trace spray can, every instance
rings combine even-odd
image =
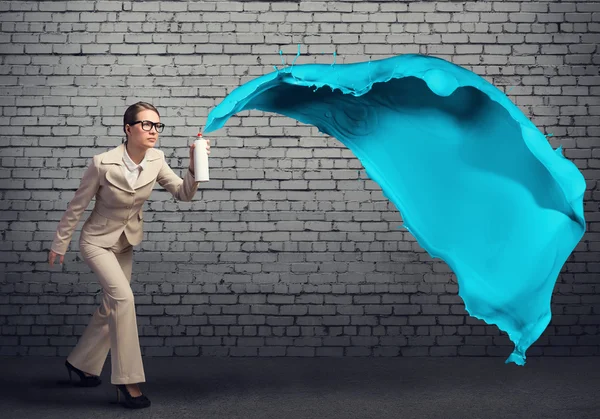
[[[198,137],[195,141],[194,156],[194,167],[195,181],[202,182],[209,181],[209,172],[208,155],[206,149],[206,140],[202,138],[202,134],[198,132]]]

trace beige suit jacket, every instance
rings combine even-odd
[[[131,245],[137,245],[143,240],[143,219],[142,206],[149,197],[156,182],[170,192],[178,201],[191,201],[197,190],[198,186],[191,171],[187,170],[183,179],[173,172],[166,161],[162,151],[154,148],[146,150],[147,165],[140,175],[134,189],[129,185],[122,171],[125,144],[95,156],[84,174],[79,187],[59,223],[51,248],[55,252],[61,255],[65,254],[80,218],[94,196],[96,205],[82,227],[80,240],[102,247],[110,247],[116,243],[124,231]]]

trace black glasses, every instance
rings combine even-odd
[[[142,125],[142,129],[145,131],[150,131],[154,127],[158,133],[160,133],[164,130],[165,124],[158,122],[160,123],[155,123],[151,121],[147,120],[141,120],[143,121],[138,120],[128,124],[128,125],[132,126],[136,124],[141,123]]]

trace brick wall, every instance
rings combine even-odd
[[[303,52],[297,63],[332,63],[342,63],[416,52],[442,57],[470,69],[504,90],[532,121],[582,170],[588,185],[585,202],[588,231],[563,268],[552,301],[553,321],[527,355],[599,355],[600,293],[600,99],[600,2],[479,1],[473,2],[338,1],[334,2],[4,1],[0,3],[0,130],[1,186],[0,301],[1,355],[68,355],[100,300],[100,286],[78,253],[79,224],[63,266],[48,267],[47,253],[57,225],[91,157],[122,143],[121,118],[126,106],[142,99],[155,103],[168,127],[158,143],[179,175],[188,166],[187,148],[211,108],[238,85],[281,66],[281,56],[290,65],[301,43]],[[458,295],[456,278],[443,261],[432,259],[401,226],[401,217],[374,182],[368,179],[359,161],[339,142],[289,118],[253,111],[234,116],[225,128],[212,135],[211,183],[202,185],[193,203],[177,202],[159,186],[145,206],[145,240],[136,249],[133,282],[143,354],[147,355],[310,356],[382,356],[509,355],[513,345],[498,329],[468,316]]]

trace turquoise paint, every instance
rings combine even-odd
[[[345,144],[363,164],[367,173],[402,214],[404,225],[430,255],[444,260],[457,276],[459,293],[469,314],[505,331],[516,347],[505,362],[525,365],[526,351],[541,335],[551,320],[550,300],[555,283],[562,266],[584,234],[583,194],[586,187],[585,180],[575,165],[563,156],[561,149],[553,150],[543,133],[498,89],[474,73],[437,57],[408,54],[370,62],[329,65],[306,64],[280,69],[239,86],[209,113],[205,133],[221,128],[230,116],[244,110],[255,109],[282,114],[315,127]]]

